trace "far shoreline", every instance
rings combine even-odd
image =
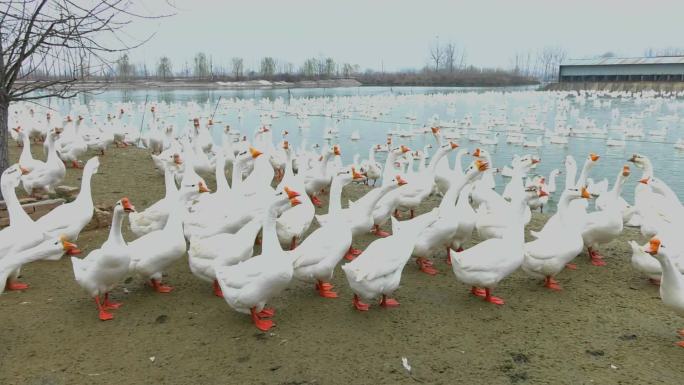
[[[476,87],[487,88],[498,88],[532,86],[538,86],[540,83],[530,82],[475,82],[436,84],[424,83],[395,84],[391,82],[381,83],[362,83],[355,79],[310,80],[294,82],[258,80],[252,80],[236,82],[230,81],[225,82],[219,81],[196,81],[184,79],[164,81],[155,80],[105,81],[94,81],[78,82],[71,87],[80,91],[137,90],[148,90],[153,89],[161,91],[188,90],[227,91],[278,90],[291,89],[351,88],[386,87],[415,87],[438,88],[472,88]]]

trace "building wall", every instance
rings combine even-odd
[[[675,75],[679,76],[684,74],[684,64],[636,64],[632,65],[597,65],[575,66],[560,66],[560,78],[567,76],[616,76],[666,75]]]

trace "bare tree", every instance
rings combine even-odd
[[[209,61],[206,54],[202,52],[200,52],[195,55],[194,60],[194,71],[193,73],[196,78],[201,79],[205,79],[209,77],[210,73],[210,66]]]
[[[37,99],[53,97],[66,98],[72,97],[83,90],[76,87],[78,82],[111,68],[112,53],[122,52],[140,45],[149,39],[133,40],[120,31],[137,18],[150,18],[163,16],[147,16],[136,13],[133,1],[125,0],[87,1],[71,0],[2,0],[0,4],[0,172],[9,166],[7,136],[9,120],[8,112],[10,103],[18,101],[33,101]]]
[[[123,81],[128,81],[134,76],[135,72],[134,66],[130,62],[128,54],[127,53],[120,56],[115,62],[115,67],[116,73],[118,80]]]
[[[156,73],[158,77],[165,80],[172,75],[172,65],[170,59],[166,56],[162,56],[159,60]]]
[[[344,63],[342,67],[342,75],[344,78],[348,78],[352,76],[354,73],[354,66],[349,63]]]
[[[325,59],[324,74],[327,79],[331,78],[335,75],[337,66],[333,58],[329,57]]]
[[[444,59],[445,53],[437,40],[430,48],[429,52],[431,61],[434,63],[434,69],[437,73],[440,69],[440,65]]]
[[[314,58],[310,58],[305,61],[301,68],[302,75],[306,78],[311,79],[315,77],[316,76],[316,72],[318,65],[318,60]]]
[[[243,75],[244,69],[244,61],[242,58],[238,57],[233,57],[232,60],[232,73],[235,80],[239,80]]]
[[[455,43],[450,42],[445,45],[444,50],[444,60],[445,68],[449,71],[447,72],[453,73],[455,69],[455,65],[456,47]]]
[[[276,62],[274,58],[272,57],[265,57],[261,59],[260,68],[260,75],[266,79],[269,79],[273,77],[275,73],[276,67]]]

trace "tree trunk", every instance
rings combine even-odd
[[[8,142],[8,136],[9,102],[4,100],[0,99],[0,173],[5,172],[3,171],[9,167]],[[1,192],[0,193],[0,199],[4,199]]]

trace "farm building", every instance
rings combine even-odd
[[[670,56],[668,57],[615,58],[583,59],[572,59],[561,64],[559,70],[559,82],[594,82],[627,81],[646,81],[679,82],[684,81],[684,56]]]

